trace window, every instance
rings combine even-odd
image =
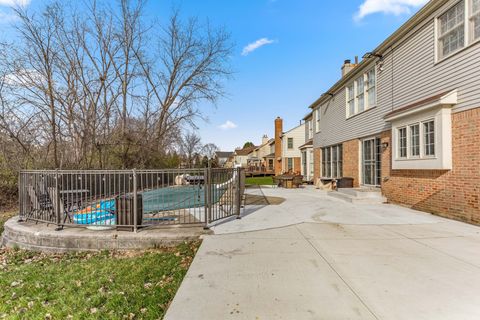
[[[274,162],[273,159],[269,159],[268,162],[268,170],[270,170],[270,171],[274,169],[274,165],[273,167]]]
[[[347,95],[348,115],[351,116],[355,114],[355,99],[354,88],[354,84],[353,84],[349,86],[347,90]]]
[[[465,43],[465,1],[463,0],[443,14],[438,19],[438,41],[439,59],[443,58],[464,47]]]
[[[472,0],[471,7],[471,11],[470,20],[472,36],[472,41],[475,41],[480,39],[480,0]]]
[[[320,107],[316,109],[315,114],[316,128],[316,132],[319,132],[320,130],[321,111],[321,108]]]
[[[347,118],[375,106],[376,104],[376,73],[375,68],[373,68],[365,73],[364,73],[346,88],[347,114]]]
[[[367,88],[368,106],[371,107],[376,105],[376,79],[375,70],[373,69],[367,73]]]
[[[357,112],[361,112],[364,111],[365,103],[364,94],[365,96],[364,90],[365,92],[364,80],[364,76],[362,75],[361,77],[356,80],[356,91],[357,95],[356,98]]]
[[[329,147],[322,148],[322,176],[325,178],[339,178],[343,176],[343,149],[342,145],[337,145]]]
[[[410,155],[413,157],[419,157],[420,155],[420,129],[419,124],[415,124],[410,126]]]
[[[430,121],[423,123],[424,141],[424,150],[425,156],[435,156],[435,136],[434,121]]]
[[[293,138],[288,138],[287,141],[287,148],[289,149],[293,149]]]
[[[399,143],[398,141],[399,150],[398,154],[400,158],[406,158],[407,156],[407,129],[405,128],[402,128],[398,129],[398,137]]]
[[[293,158],[287,158],[287,171],[292,171],[293,169]]]
[[[308,139],[312,139],[313,137],[313,121],[311,120],[309,120],[307,124],[308,126]]]

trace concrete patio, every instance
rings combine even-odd
[[[247,207],[244,218],[217,225],[213,228],[215,235],[204,236],[204,241],[165,318],[169,320],[190,319],[480,319],[480,228],[392,205],[353,205],[327,196],[325,192],[307,188],[298,190],[270,189],[248,190],[253,193],[263,192],[267,196],[283,197],[288,200],[279,205]]]

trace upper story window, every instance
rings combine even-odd
[[[439,60],[447,57],[460,50],[468,45],[480,40],[480,0],[461,0],[437,18],[437,55]]]
[[[308,139],[312,139],[313,137],[313,121],[311,120],[310,119],[307,123],[308,135]]]
[[[287,141],[287,148],[289,149],[293,149],[293,138],[288,138]]]
[[[320,130],[321,111],[321,109],[319,106],[315,111],[315,126],[316,132],[319,132]]]
[[[364,73],[360,76],[352,83],[346,88],[347,113],[347,117],[349,117],[373,107],[376,105],[376,79],[375,68],[374,68]]]
[[[465,1],[463,0],[447,11],[438,18],[438,24],[439,28],[438,32],[439,50],[439,57],[442,58],[464,47],[465,43]]]
[[[472,0],[471,9],[470,21],[472,36],[473,34],[472,39],[473,41],[478,40],[480,39],[480,0]]]

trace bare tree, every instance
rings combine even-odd
[[[202,148],[201,139],[199,136],[194,133],[188,132],[183,138],[181,146],[181,151],[185,158],[188,167],[193,167],[194,163],[194,159],[198,156],[201,151]]]
[[[220,150],[219,149],[218,146],[213,143],[208,143],[203,146],[202,151],[203,155],[207,156],[209,158],[207,159],[212,159],[215,157],[215,153]]]

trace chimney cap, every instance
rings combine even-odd
[[[350,64],[351,62],[351,60],[350,59],[346,59],[344,62],[344,64]]]

